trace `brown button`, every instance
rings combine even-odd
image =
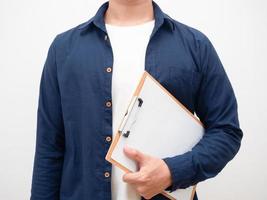
[[[107,101],[106,104],[107,107],[111,107],[111,102],[109,101]]]
[[[112,68],[111,67],[107,67],[106,70],[109,74],[112,70]]]
[[[107,136],[106,139],[107,142],[109,142],[113,139],[109,136]]]
[[[109,172],[105,172],[104,175],[106,178],[110,177],[110,173]]]

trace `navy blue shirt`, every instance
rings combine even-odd
[[[111,200],[111,164],[104,159],[111,143],[108,137],[112,137],[112,99],[111,92],[113,57],[112,48],[104,21],[104,14],[108,6],[108,2],[104,2],[93,17],[88,21],[57,35],[50,46],[41,76],[37,117],[37,125],[36,144],[31,191],[31,200]],[[214,48],[209,39],[200,31],[176,21],[162,11],[158,5],[153,1],[155,24],[146,50],[145,63],[145,69],[193,113],[197,115],[205,126],[205,134],[198,144],[190,151],[182,155],[178,155],[173,157],[163,158],[170,170],[172,178],[172,184],[168,189],[172,191],[178,188],[185,188],[217,175],[234,156],[238,152],[243,134],[239,126],[236,99],[233,90],[226,73]],[[166,199],[162,196],[158,195],[153,199]]]

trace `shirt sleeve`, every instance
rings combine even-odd
[[[31,194],[31,200],[59,200],[59,194],[61,175],[64,157],[64,129],[62,117],[62,113],[60,99],[60,94],[57,76],[56,54],[55,45],[55,38],[49,48],[46,60],[42,72],[39,90],[39,97],[37,115],[37,122],[36,141],[34,163],[33,170]]]
[[[172,157],[168,157],[163,159],[169,168],[171,173],[172,181],[172,185],[166,189],[172,191],[173,191],[179,188],[186,188],[199,182],[207,179],[216,176],[236,154],[240,147],[243,133],[239,126],[236,98],[233,89],[221,62],[217,54],[215,49],[209,39],[205,36],[199,45],[199,58],[202,71],[202,78],[195,105],[195,112],[204,125],[205,131],[203,138],[192,149],[192,150],[183,154]]]

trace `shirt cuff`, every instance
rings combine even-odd
[[[194,185],[193,180],[194,175],[195,177],[196,172],[194,168],[194,166],[192,156],[192,152],[190,151],[184,154],[172,157],[167,157],[162,160],[167,164],[167,165],[170,171],[172,180],[172,185],[165,189],[170,192],[174,191],[179,188],[184,189],[192,185]]]

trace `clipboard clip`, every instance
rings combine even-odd
[[[128,130],[126,131],[122,131],[122,130],[118,132],[122,133],[123,136],[127,138],[127,136],[128,138],[130,134],[130,130],[135,122],[136,122],[137,116],[138,112],[139,113],[141,106],[142,108],[143,103],[143,99],[139,97],[138,99],[137,97],[138,103],[138,107],[137,105],[138,110],[135,112],[134,119],[130,125],[129,126]],[[125,116],[129,115],[128,114],[128,109],[127,112],[126,111]],[[127,116],[127,118],[126,121],[128,118]]]

